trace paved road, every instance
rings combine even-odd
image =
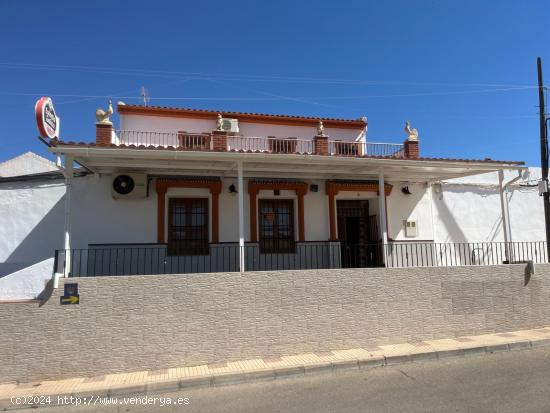
[[[368,370],[359,370],[259,383],[190,390],[161,395],[174,399],[178,397],[189,397],[189,404],[177,407],[129,406],[91,407],[62,407],[42,408],[37,411],[46,413],[85,412],[225,412],[298,412],[302,413],[313,412],[443,412],[550,412],[550,347],[523,351],[507,352],[447,361],[434,361]],[[37,413],[34,409],[25,411]]]

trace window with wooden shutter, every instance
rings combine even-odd
[[[294,210],[294,201],[291,199],[259,199],[259,231],[260,253],[295,253],[295,248]]]
[[[209,254],[209,229],[208,198],[170,198],[169,203],[168,236],[168,253],[171,255],[205,255]]]

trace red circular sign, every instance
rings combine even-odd
[[[36,102],[35,109],[35,115],[38,129],[41,137],[53,139],[58,138],[59,132],[59,119],[56,115],[52,100],[48,97],[42,97]]]

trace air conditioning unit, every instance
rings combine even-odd
[[[145,198],[147,195],[147,174],[121,173],[116,175],[115,175],[112,181],[111,190],[113,198],[118,199],[128,199]]]
[[[417,235],[417,221],[415,220],[406,220],[408,221],[404,221],[405,232],[405,236],[408,237],[416,237]]]
[[[238,133],[239,133],[239,130],[238,119],[224,118],[222,120],[222,129],[227,132]]]

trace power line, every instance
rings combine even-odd
[[[216,73],[190,72],[184,72],[160,70],[105,67],[100,67],[76,65],[57,65],[30,63],[0,62],[0,67],[5,68],[44,70],[67,70],[94,73],[126,75],[167,77],[176,78],[180,76],[191,77],[199,79],[206,77],[209,78],[217,78],[221,80],[233,80],[267,82],[286,82],[338,84],[385,85],[389,86],[393,85],[426,86],[440,86],[461,87],[465,86],[476,87],[529,87],[533,85],[514,84],[478,83],[480,82],[468,83],[421,82],[348,79],[326,78],[298,77],[285,76],[255,75]]]
[[[398,94],[374,95],[338,96],[324,96],[304,97],[300,96],[294,97],[274,95],[263,97],[248,97],[244,96],[238,97],[217,97],[213,96],[207,97],[152,97],[151,100],[176,100],[191,101],[204,100],[227,101],[266,101],[289,100],[303,101],[306,100],[347,100],[377,98],[410,97],[435,96],[445,96],[499,92],[532,90],[538,88],[535,86],[518,87],[493,89],[470,90],[466,91],[442,92],[410,93]],[[30,96],[47,95],[59,97],[92,98],[109,98],[113,95],[92,95],[70,94],[64,94],[37,92],[38,93],[18,92],[0,92],[1,95]],[[115,96],[121,99],[140,99],[142,96]]]

